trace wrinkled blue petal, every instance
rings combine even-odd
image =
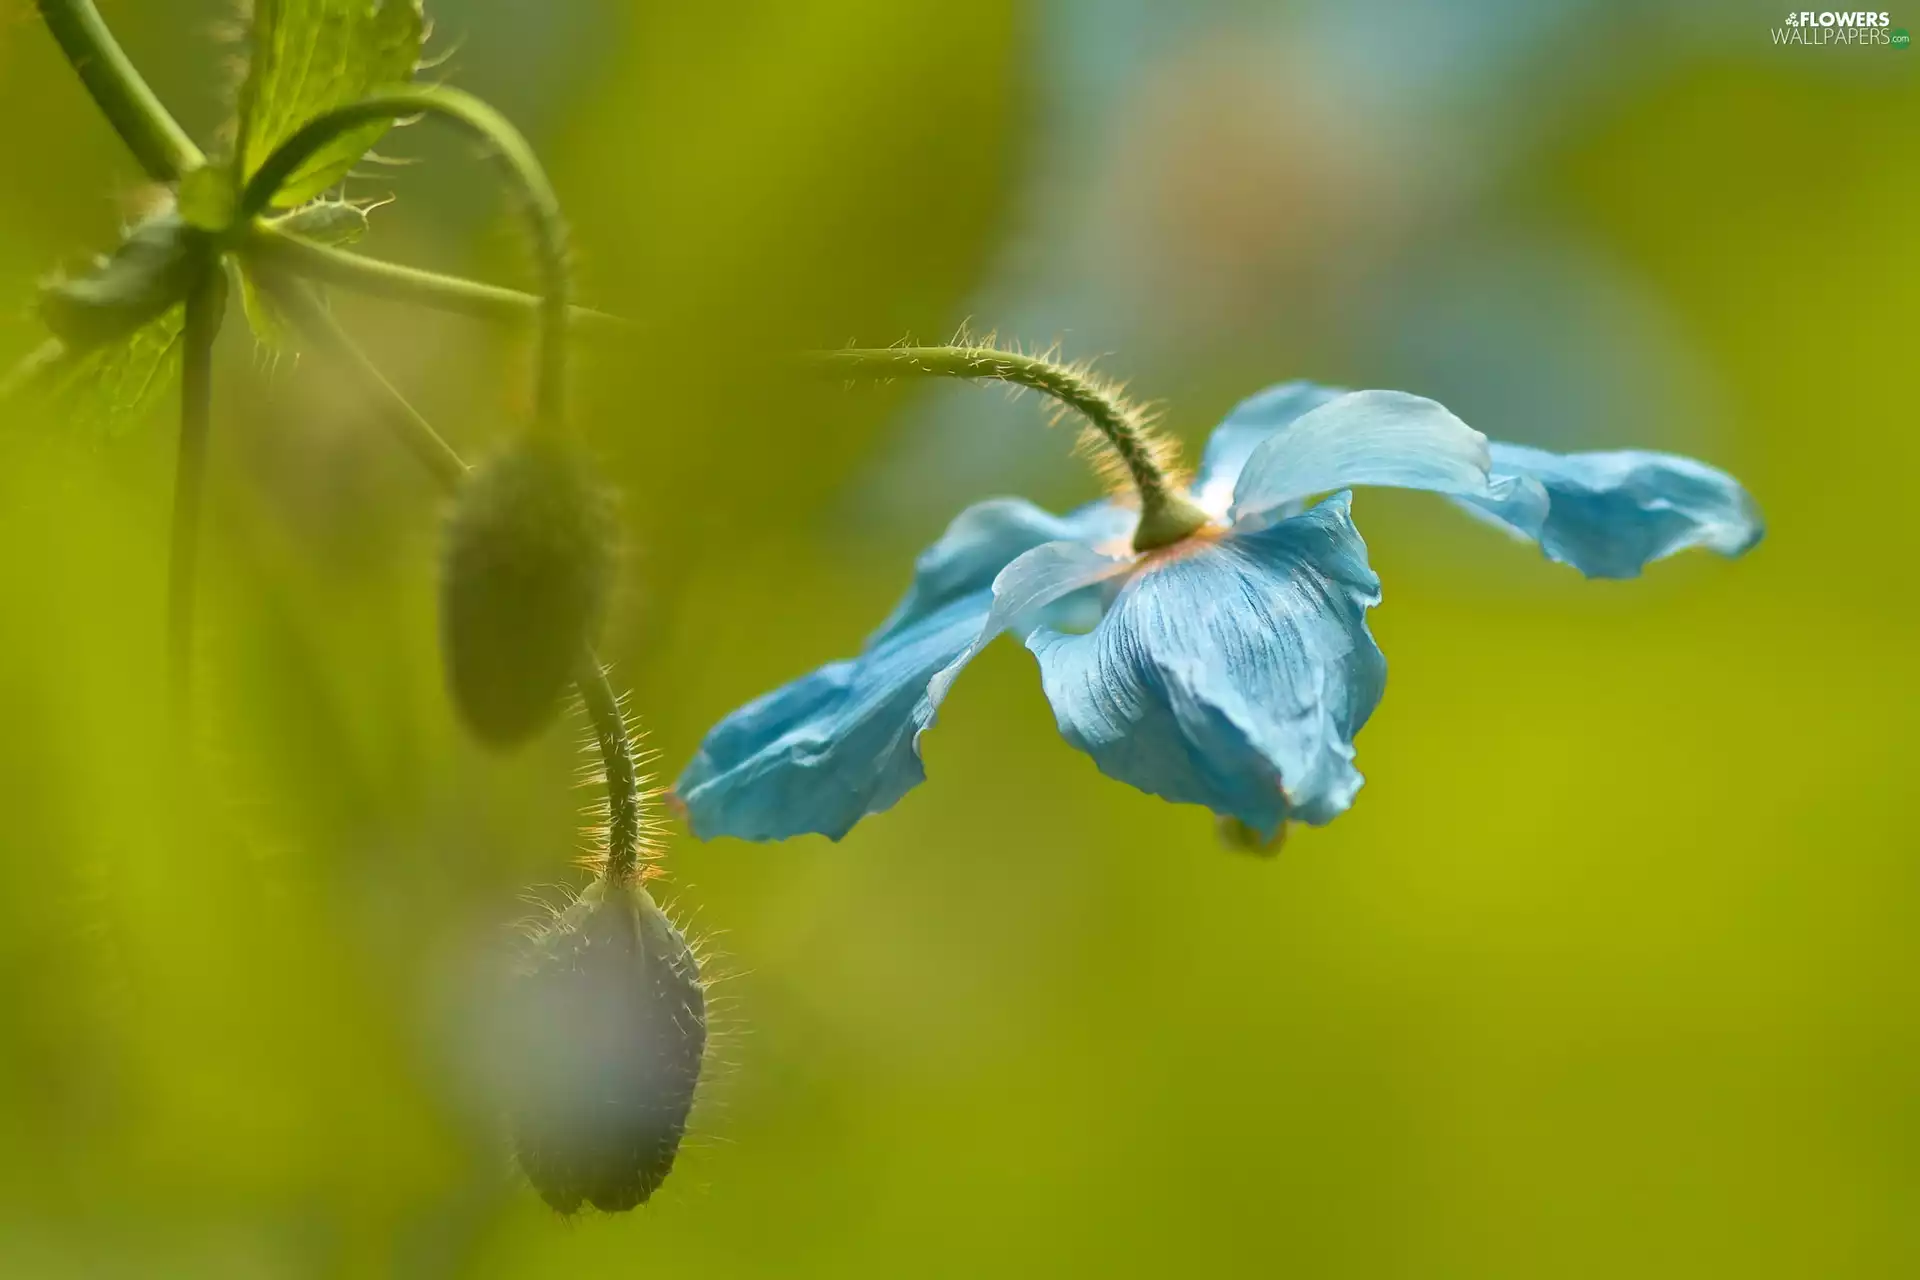
[[[910,590],[868,643],[875,643],[899,628],[909,626],[961,598],[988,590],[1000,570],[1029,549],[1058,540],[1084,540],[1114,524],[1123,532],[1131,531],[1131,515],[1103,502],[1091,504],[1061,518],[1023,499],[1007,497],[987,500],[964,509],[950,524],[942,537],[918,556]]]
[[[1495,479],[1506,484],[1503,495],[1460,499],[1462,507],[1537,542],[1550,559],[1571,565],[1590,577],[1621,578],[1636,577],[1647,563],[1697,545],[1731,556],[1742,554],[1760,540],[1765,528],[1756,503],[1733,477],[1694,459],[1644,450],[1564,454],[1496,442],[1491,448]]]
[[[1039,626],[1059,623],[1049,612],[1050,607],[1067,597],[1125,573],[1135,564],[1135,556],[1108,556],[1082,543],[1065,541],[1046,544],[1024,553],[999,573],[992,586],[993,604],[974,641],[929,682],[925,701],[919,713],[923,728],[932,722],[934,712],[965,664],[1002,632],[1012,629],[1024,637]]]
[[[1431,490],[1451,494],[1507,497],[1506,492],[1489,490],[1490,457],[1487,439],[1433,400],[1396,391],[1370,390],[1347,393],[1303,414],[1256,445],[1236,482],[1230,515],[1233,522],[1253,521],[1315,494],[1358,486],[1375,485]]]
[[[889,808],[925,777],[915,738],[925,725],[919,715],[929,681],[970,647],[991,609],[991,590],[980,590],[888,630],[854,660],[831,663],[736,710],[714,727],[676,784],[675,793],[695,834],[704,840],[724,835],[753,840],[776,840],[811,832],[839,839],[865,815]]]
[[[1303,381],[1292,381],[1273,386],[1239,403],[1210,435],[1192,489],[1196,501],[1209,512],[1223,517],[1231,504],[1235,485],[1255,448],[1276,431],[1317,407],[1348,393],[1344,390]]]
[[[674,788],[697,836],[773,840],[810,832],[841,838],[862,816],[888,808],[925,777],[916,741],[931,721],[939,699],[928,697],[928,682],[945,671],[948,685],[976,649],[993,608],[995,576],[1025,552],[1047,543],[1130,530],[1132,514],[1100,502],[1059,518],[1024,500],[1003,497],[965,509],[917,560],[914,581],[901,602],[853,660],[831,663],[736,710],[712,729]]]
[[[1042,627],[1027,637],[1062,734],[1111,776],[1169,800],[1206,805],[1271,837],[1287,817],[1320,824],[1347,809],[1362,780],[1353,765],[1352,739],[1376,706],[1384,688],[1385,662],[1365,625],[1364,612],[1379,601],[1379,585],[1350,516],[1350,494],[1340,493],[1296,518],[1159,556],[1137,571],[1094,631],[1077,636]]]

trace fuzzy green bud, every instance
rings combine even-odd
[[[611,496],[573,447],[555,438],[527,435],[516,440],[465,480],[448,523],[441,578],[441,637],[451,691],[464,720],[478,737],[495,746],[513,746],[533,736],[555,716],[604,616],[614,572],[616,532]]]
[[[588,1204],[607,1212],[627,1211],[646,1201],[671,1172],[700,1077],[706,1042],[706,1001],[696,958],[686,941],[638,881],[597,881],[547,929],[531,940],[514,981],[513,1027],[518,1043],[512,1074],[509,1120],[519,1165],[545,1202],[567,1215]]]

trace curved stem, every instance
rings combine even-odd
[[[456,493],[469,468],[461,457],[381,374],[371,360],[333,318],[304,282],[270,274],[261,277],[261,284],[302,334],[359,375],[384,408],[386,420],[438,484],[449,494]],[[636,760],[630,736],[613,687],[598,659],[590,651],[583,654],[575,686],[591,719],[602,756],[608,796],[607,858],[601,874],[610,879],[630,877],[637,863],[640,841],[640,801]]]
[[[1001,381],[1040,390],[1081,414],[1101,435],[1120,461],[1141,500],[1141,516],[1134,539],[1135,550],[1144,551],[1174,543],[1204,526],[1210,518],[1187,498],[1162,461],[1160,446],[1135,407],[1081,370],[1038,357],[986,347],[942,346],[856,349],[816,353],[819,365],[840,375],[887,378],[903,374]]]
[[[274,150],[248,181],[239,201],[235,225],[246,225],[263,212],[286,181],[315,153],[342,134],[373,121],[432,114],[461,126],[491,147],[523,199],[537,247],[543,285],[536,398],[539,424],[556,431],[564,422],[567,325],[571,301],[571,280],[567,265],[567,235],[556,194],[527,140],[505,117],[477,97],[448,87],[416,87],[383,93],[317,115]]]
[[[521,323],[537,319],[543,299],[531,293],[380,260],[319,243],[255,222],[247,231],[242,251],[246,259],[383,300],[412,303],[447,312],[495,322]],[[634,322],[613,314],[575,305],[568,312],[575,332],[630,336]]]
[[[198,537],[211,413],[213,347],[223,319],[228,289],[225,273],[218,264],[212,264],[187,296],[184,336],[181,412],[171,533],[168,609],[169,676],[176,706],[184,706],[190,687],[194,605],[197,579]]]
[[[206,163],[203,155],[150,89],[113,37],[90,0],[38,0],[38,8],[49,30],[97,104],[150,178],[157,182],[171,182]]]

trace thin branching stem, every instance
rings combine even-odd
[[[537,423],[556,432],[564,426],[567,336],[573,286],[567,260],[567,231],[552,184],[527,140],[511,122],[480,98],[443,85],[397,89],[319,114],[277,147],[248,181],[240,196],[236,219],[243,226],[265,211],[290,177],[315,154],[343,134],[370,122],[428,115],[450,121],[478,137],[500,163],[522,200],[536,246],[542,279],[538,367],[536,383]]]
[[[568,323],[612,323],[614,318],[573,309],[565,224],[549,181],[527,141],[505,117],[477,98],[443,86],[398,90],[325,113],[296,132],[270,156],[243,191],[238,225],[249,226],[299,166],[326,143],[359,123],[429,114],[452,120],[480,136],[496,152],[524,199],[534,228],[545,288],[542,298],[324,251],[281,236],[282,266],[317,278],[362,288],[492,318],[531,312],[540,318],[539,421],[553,430],[563,426]],[[150,178],[167,184],[204,165],[205,157],[159,101],[110,33],[90,0],[37,0],[40,14],[92,97]],[[179,468],[174,517],[170,639],[177,688],[183,688],[190,645],[198,522],[211,392],[211,355],[226,297],[225,275],[215,266],[188,301]],[[444,490],[454,491],[468,470],[463,460],[394,387],[329,314],[304,281],[263,275],[263,285],[306,337],[358,374],[385,408],[385,420]],[[598,660],[588,652],[577,685],[601,746],[608,788],[609,824],[605,876],[623,878],[633,874],[640,845],[640,801],[634,751],[614,690]],[[13,394],[62,364],[66,350],[50,342],[0,382],[0,393]],[[265,258],[260,239],[272,233],[253,232],[252,247]]]
[[[248,231],[241,251],[244,259],[378,299],[415,304],[432,309],[498,323],[517,324],[536,322],[543,304],[538,294],[384,261],[323,244],[256,222]],[[576,333],[632,337],[635,325],[623,317],[576,305],[568,313]]]
[[[308,341],[330,359],[354,372],[370,389],[383,414],[383,420],[404,447],[448,493],[455,491],[469,469],[457,452],[385,377],[306,283],[271,271],[258,273],[256,282]]]

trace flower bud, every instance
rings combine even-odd
[[[529,739],[552,719],[602,620],[613,574],[616,533],[611,498],[573,448],[555,440],[529,436],[518,439],[467,478],[448,523],[441,582],[441,642],[454,702],[473,733],[491,745],[511,746]]]
[[[607,1212],[628,1211],[648,1199],[670,1172],[683,1135],[702,1067],[706,1036],[706,1003],[696,959],[686,941],[639,883],[596,882],[544,932],[532,940],[515,979],[514,1030],[519,1042],[512,1074],[509,1120],[520,1167],[548,1205],[567,1215],[588,1204]]]

